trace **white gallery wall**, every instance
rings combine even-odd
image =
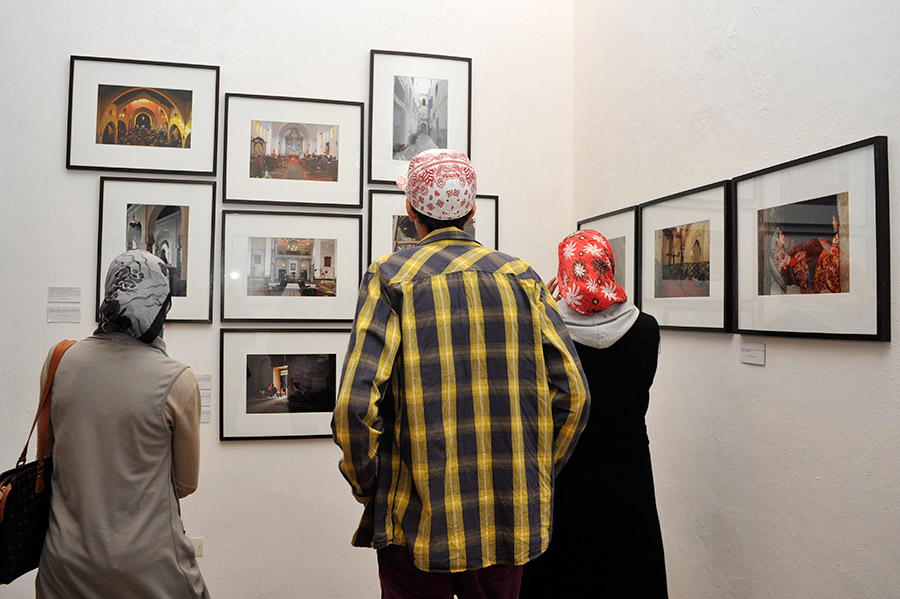
[[[49,347],[62,338],[82,338],[93,331],[100,176],[107,173],[65,170],[69,55],[85,55],[220,65],[219,210],[237,207],[221,203],[223,93],[234,92],[368,102],[369,50],[376,49],[464,56],[473,58],[472,157],[479,173],[479,193],[500,195],[500,247],[529,261],[544,275],[555,268],[555,244],[572,225],[572,172],[573,6],[566,2],[547,12],[545,3],[534,0],[478,3],[467,0],[404,2],[389,0],[310,2],[217,1],[136,3],[124,1],[7,2],[0,24],[0,277],[3,291],[0,297],[0,456],[11,468],[22,446],[36,404],[39,369]],[[197,373],[214,374],[212,423],[203,425],[200,489],[181,503],[188,535],[206,539],[200,565],[215,598],[376,598],[379,594],[374,552],[349,546],[361,511],[337,469],[338,450],[329,439],[219,442],[218,438],[219,298],[220,217],[216,228],[216,288],[213,325],[175,324],[166,327],[170,355],[192,365]],[[80,324],[47,324],[47,286],[80,286],[83,296]],[[9,599],[33,596],[33,574],[0,591]],[[365,209],[339,212],[365,215]]]
[[[894,200],[892,207],[892,344],[664,331],[659,369],[652,392],[648,423],[672,598],[883,598],[900,596],[900,447],[897,430],[900,419],[900,358],[894,346],[900,334],[896,319],[900,313],[900,210]],[[890,183],[895,199],[900,193],[900,37],[900,5],[893,2],[808,2],[689,0],[676,3],[578,0],[575,4],[575,117],[573,206],[575,220],[704,185],[876,135],[888,135]],[[765,367],[739,363],[742,343],[766,343]]]
[[[473,57],[473,153],[482,193],[500,195],[500,247],[531,262],[547,278],[555,271],[555,244],[581,218],[645,201],[875,135],[889,135],[891,183],[898,190],[900,122],[900,43],[895,32],[900,9],[889,2],[646,2],[498,0],[322,2],[101,2],[9,3],[0,22],[0,277],[0,458],[12,467],[33,414],[39,369],[48,348],[62,337],[81,338],[92,332],[100,172],[65,170],[65,134],[69,55],[75,54],[220,65],[221,91],[368,101],[368,59],[372,48]],[[898,358],[892,344],[738,336],[664,330],[660,368],[652,394],[649,425],[672,598],[890,597],[900,595],[900,479]],[[339,452],[328,439],[220,443],[218,439],[219,247],[217,240],[213,325],[169,325],[166,337],[172,355],[213,376],[213,422],[203,426],[200,489],[181,504],[188,534],[206,539],[201,567],[215,598],[373,598],[379,596],[374,553],[348,545],[360,511],[335,467]],[[82,287],[81,324],[47,324],[47,286]],[[741,365],[738,354],[744,341],[767,344],[767,366]],[[899,337],[900,255],[893,249],[893,337]],[[13,599],[33,596],[33,574],[0,592]],[[218,189],[221,195],[221,105]]]

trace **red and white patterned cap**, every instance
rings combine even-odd
[[[596,230],[586,229],[569,234],[559,245],[559,263],[557,281],[559,291],[567,305],[572,309],[582,314],[590,315],[601,311],[613,304],[625,302],[627,298],[624,289],[615,282],[615,260],[611,246],[606,238]]]
[[[466,154],[455,150],[439,149],[431,149],[418,154],[410,161],[407,175],[401,175],[396,180],[398,185],[406,194],[413,208],[420,213],[439,220],[453,220],[464,216],[470,212],[474,206],[477,189],[477,180],[475,171]]]

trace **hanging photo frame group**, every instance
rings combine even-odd
[[[202,175],[215,175],[218,123],[219,67],[215,66],[78,56],[70,56],[70,70],[66,167],[76,169]]]
[[[890,267],[887,138],[882,136],[867,139],[734,178],[736,251],[735,313],[737,333],[890,341]]]
[[[363,104],[359,102],[228,93],[225,97],[224,202],[263,203],[358,208],[362,207]]]
[[[610,238],[631,230],[632,217],[637,224],[633,242],[625,242],[626,265],[630,249],[635,248],[635,304],[657,317],[662,328],[687,329],[761,335],[881,341],[890,341],[890,231],[887,138],[880,135],[723,181],[579,221],[578,229],[593,228]]]
[[[372,50],[370,56],[369,132],[369,182],[393,184],[398,176],[406,173],[409,160],[422,151],[433,148],[453,149],[466,152],[471,158],[471,58],[377,50]]]

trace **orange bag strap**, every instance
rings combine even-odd
[[[64,353],[77,342],[71,340],[63,340],[55,347],[50,359],[47,376],[41,394],[39,405],[23,450],[17,462],[17,468],[25,464],[28,447],[35,428],[40,420],[40,431],[37,457],[39,465],[39,485],[42,485],[42,474],[46,442],[49,431],[49,425],[51,389],[57,368]]]

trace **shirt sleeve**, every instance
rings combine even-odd
[[[580,360],[569,335],[568,330],[549,292],[541,285],[539,306],[542,316],[542,328],[543,348],[550,389],[552,410],[554,425],[554,442],[553,455],[555,472],[559,472],[569,458],[587,422],[590,405],[590,396]]]
[[[400,342],[399,316],[392,308],[377,274],[377,263],[372,265],[360,284],[356,316],[346,357],[344,362],[341,383],[332,422],[333,437],[343,454],[339,464],[341,473],[349,483],[357,500],[365,504],[375,493],[378,468],[377,452],[383,427],[379,409],[390,379]]]
[[[173,383],[165,402],[165,416],[173,435],[173,467],[176,492],[179,499],[188,496],[198,488],[200,449],[199,426],[201,406],[200,392],[196,377],[189,367]]]

